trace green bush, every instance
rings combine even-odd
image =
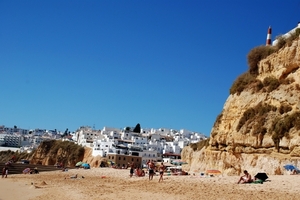
[[[264,120],[269,112],[273,111],[274,112],[278,109],[274,106],[267,104],[260,103],[254,107],[247,109],[243,114],[242,118],[240,118],[238,125],[236,130],[239,131],[241,131],[240,130],[244,124],[253,122],[257,122],[260,128],[254,132],[256,134],[261,133],[259,132],[263,130],[264,122]]]
[[[269,130],[272,134],[272,138],[276,148],[279,152],[279,143],[283,136],[284,137],[289,137],[289,132],[291,128],[295,128],[296,130],[300,130],[300,112],[296,112],[290,115],[287,115],[282,118],[276,118],[273,122]]]
[[[286,46],[287,45],[289,45],[290,46],[293,41],[299,37],[300,33],[300,29],[298,27],[293,34],[292,32],[288,37],[283,37],[283,35],[281,35],[277,37],[276,36],[277,43],[275,47],[278,49],[276,50],[278,50]]]
[[[265,87],[267,87],[267,91],[270,92],[276,89],[277,89],[280,84],[279,80],[274,77],[266,77],[263,81],[264,88]]]
[[[191,143],[190,146],[193,150],[194,151],[201,150],[204,146],[205,148],[209,146],[209,142],[210,138],[207,138],[209,139],[198,141],[200,142],[195,143]]]
[[[279,50],[279,49],[283,48],[286,44],[286,39],[281,35],[277,37],[276,36],[277,43],[275,47]]]
[[[247,72],[238,77],[234,82],[230,89],[230,94],[234,94],[237,93],[238,95],[250,85],[255,83],[256,81],[256,77],[251,74]]]
[[[298,39],[300,33],[300,29],[298,27],[295,31],[295,32],[289,34],[289,35],[286,39],[286,43],[290,46],[294,40]]]
[[[247,56],[249,69],[249,73],[255,76],[259,75],[258,74],[258,64],[261,60],[265,58],[271,54],[276,51],[276,48],[275,48],[271,46],[260,46],[256,47],[251,50],[250,51]]]

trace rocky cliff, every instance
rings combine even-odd
[[[49,141],[43,141],[40,145],[32,154],[27,157],[31,164],[54,165],[58,162],[63,162],[64,166],[73,167],[80,161],[88,163],[92,167],[99,167],[102,161],[106,164],[107,163],[105,159],[99,156],[92,156],[92,149],[87,147],[82,147],[71,142],[54,140]]]
[[[191,171],[204,171],[211,168],[218,169],[227,174],[238,174],[245,169],[253,173],[263,171],[272,174],[281,174],[285,173],[283,166],[291,163],[300,167],[300,78],[300,38],[297,39],[258,62],[257,67],[257,74],[253,77],[249,78],[250,74],[245,74],[239,77],[239,82],[234,84],[244,84],[241,90],[231,92],[225,103],[222,111],[216,120],[211,132],[209,147],[196,150],[189,147],[184,148],[182,152],[182,157],[190,164],[185,167]]]

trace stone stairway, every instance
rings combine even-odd
[[[26,168],[30,168],[32,171],[36,166],[38,170],[40,172],[54,171],[57,170],[63,170],[52,165],[42,165],[26,164],[16,163],[12,163],[11,166],[7,166],[8,168],[8,174],[22,174],[23,170]],[[5,168],[5,163],[0,163],[0,167],[1,173],[2,175],[2,170],[4,166]]]

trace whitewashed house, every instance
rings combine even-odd
[[[93,149],[92,156],[96,156],[100,155],[101,157],[105,157],[107,156],[110,151],[111,153],[110,149],[113,149],[113,146],[115,143],[113,140],[105,139],[101,140],[95,140],[93,143]]]
[[[292,35],[290,34],[294,34],[296,31],[296,29],[300,28],[300,22],[298,22],[297,26],[285,34],[281,36],[285,39],[286,39]],[[278,42],[278,39],[275,39],[272,43],[273,46],[276,46]]]

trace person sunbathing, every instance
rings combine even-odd
[[[145,176],[145,174],[144,170],[142,170],[139,166],[136,170],[136,173],[135,171],[136,176],[141,177],[141,176]]]
[[[249,174],[247,170],[244,170],[244,175],[240,177],[239,182],[238,180],[238,184],[241,183],[242,184],[246,183],[250,183],[253,182],[253,179],[252,179],[250,174]]]

